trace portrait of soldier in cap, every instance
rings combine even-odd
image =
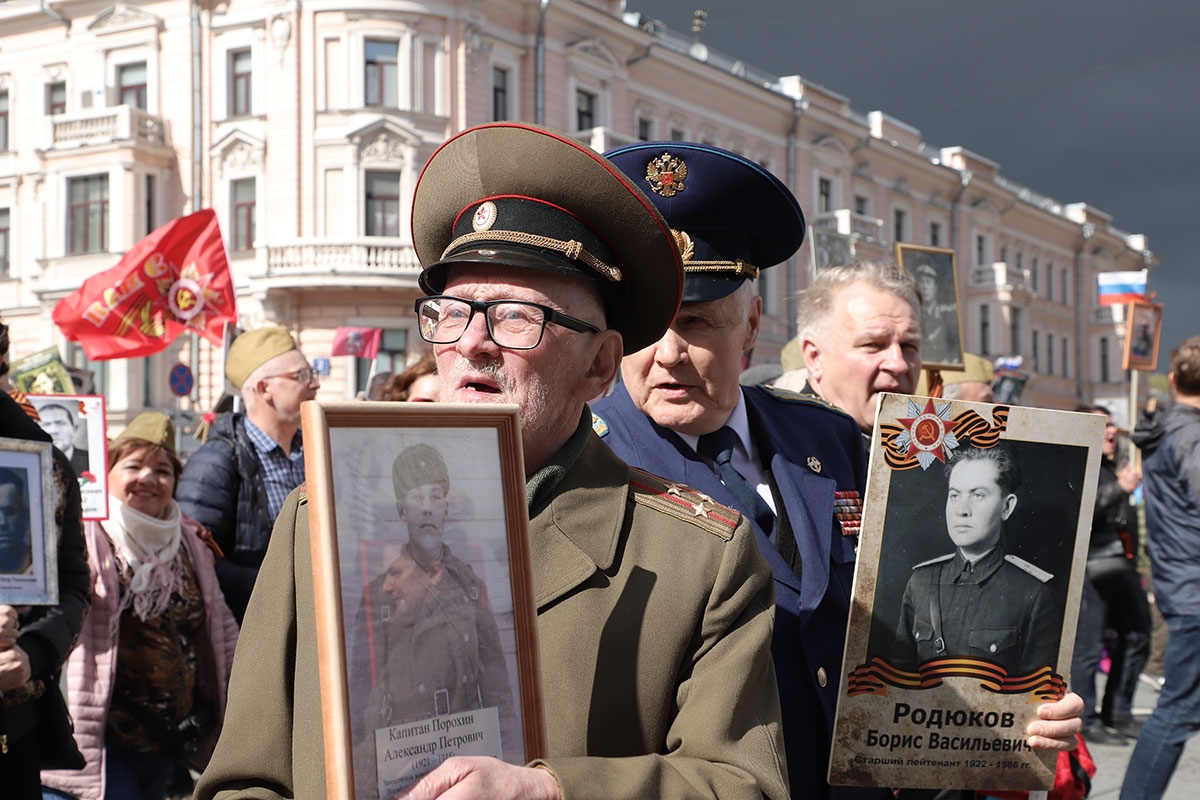
[[[23,574],[29,571],[32,565],[31,531],[27,485],[19,470],[0,466],[0,574]]]
[[[354,641],[349,652],[352,738],[355,742],[358,798],[374,798],[385,775],[376,769],[376,730],[476,709],[494,708],[498,712],[501,733],[496,752],[519,741],[521,735],[496,620],[489,605],[486,587],[469,564],[451,551],[444,538],[449,512],[450,479],[446,462],[437,448],[421,442],[405,448],[393,461],[391,473],[397,511],[408,537],[391,541],[382,548],[384,571],[368,583],[353,632]]]
[[[957,306],[952,252],[933,249],[919,249],[898,244],[896,257],[902,268],[915,279],[920,303],[921,348],[924,364],[959,367],[963,362],[959,318]]]
[[[89,453],[85,446],[87,441],[87,421],[80,417],[78,402],[64,398],[54,400],[38,397],[30,398],[38,412],[40,427],[50,436],[53,442],[69,459],[77,477],[89,469]]]

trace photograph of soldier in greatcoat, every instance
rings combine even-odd
[[[391,475],[397,512],[407,535],[386,542],[375,551],[382,556],[375,564],[384,569],[367,583],[348,637],[351,722],[359,798],[374,798],[377,782],[375,750],[376,730],[475,709],[496,708],[499,712],[502,743],[520,742],[521,735],[496,619],[489,605],[486,586],[469,563],[454,553],[444,538],[449,509],[450,478],[446,462],[437,448],[420,442],[404,449],[393,461]]]

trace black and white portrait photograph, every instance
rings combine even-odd
[[[962,368],[963,352],[954,254],[953,250],[897,243],[895,247],[896,263],[916,281],[919,300],[923,366],[933,368]]]
[[[533,614],[527,578],[514,577],[510,532],[513,514],[511,480],[502,467],[500,433],[495,426],[456,426],[442,411],[443,423],[435,426],[337,425],[336,412],[325,409],[334,421],[327,427],[329,485],[309,474],[311,502],[331,505],[338,569],[338,593],[346,682],[346,709],[353,774],[353,796],[362,800],[393,797],[452,755],[497,757],[519,765],[528,761],[524,731],[530,697],[522,698],[521,673],[530,668],[521,620]],[[404,404],[379,404],[384,411]]]
[[[1134,369],[1148,371],[1154,371],[1156,367],[1162,323],[1163,304],[1137,302],[1126,305],[1127,329],[1123,369]]]
[[[812,251],[814,262],[814,272],[831,267],[850,265],[854,263],[855,255],[854,241],[851,235],[819,227],[812,227],[811,231],[812,239]]]
[[[913,766],[928,754],[913,736],[927,735],[928,709],[939,709],[938,734],[973,744],[965,748],[990,750],[996,738],[1018,737],[1040,704],[1066,695],[1098,472],[1098,454],[1103,428],[1084,413],[883,394],[874,432],[853,601],[840,689],[830,782],[864,786],[957,787],[958,773],[931,763]],[[1001,758],[972,759],[970,788],[999,790],[1046,789],[1054,782],[1054,755],[1018,747]],[[878,736],[910,743],[883,757]]]
[[[57,603],[57,569],[47,565],[53,565],[56,557],[57,530],[53,514],[53,489],[51,448],[48,443],[0,438],[0,604],[15,605],[43,605]]]
[[[84,520],[103,520],[108,518],[107,492],[103,478],[107,472],[107,434],[104,396],[98,395],[29,394],[28,398],[38,412],[40,426],[69,460],[79,482]]]

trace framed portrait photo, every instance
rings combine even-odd
[[[896,263],[916,281],[920,303],[920,318],[922,338],[922,364],[924,368],[945,369],[961,369],[964,363],[961,330],[961,316],[957,290],[957,281],[954,250],[898,243],[894,246]]]
[[[1156,368],[1161,333],[1163,310],[1163,305],[1149,302],[1135,302],[1128,304],[1126,316],[1127,324],[1123,362],[1123,369],[1132,369],[1153,372]]]
[[[0,438],[0,603],[11,605],[54,605],[58,602],[57,529],[54,514],[55,495],[51,443]]]
[[[312,543],[328,797],[338,800],[383,800],[406,788],[451,756],[493,756],[520,765],[545,754],[523,459],[517,407],[357,402],[323,404],[310,401],[301,406]]]
[[[82,519],[87,520],[104,520],[108,518],[107,465],[107,427],[104,396],[94,395],[28,394],[28,398],[38,412],[40,428],[51,436],[54,445],[66,455],[75,471],[80,488],[82,505]]]
[[[1068,683],[1100,463],[1105,417],[1093,414],[883,394],[874,429],[853,600],[840,683],[829,781],[840,785],[989,790],[1048,790],[1055,782],[1056,753],[1029,749],[1024,731],[1040,703],[1063,698]]]

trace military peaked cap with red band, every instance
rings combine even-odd
[[[657,341],[668,327],[680,302],[682,283],[681,258],[668,224],[634,182],[593,150],[554,131],[522,123],[496,123],[469,129],[445,142],[427,162],[414,191],[412,218],[414,247],[423,269],[418,283],[428,295],[442,292],[456,264],[491,264],[584,277],[597,285],[604,303],[609,327],[622,333],[627,354]]]
[[[735,153],[709,145],[675,141],[640,142],[608,151],[605,156],[635,181],[657,207],[672,228],[683,259],[685,279],[683,302],[699,302],[718,299],[732,293],[743,281],[757,279],[759,271],[789,259],[803,243],[806,228],[803,213],[794,195],[777,177],[759,165]]]

